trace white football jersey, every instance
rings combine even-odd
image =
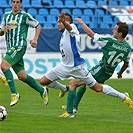
[[[62,63],[66,66],[70,67],[77,66],[85,62],[85,61],[82,57],[81,59],[79,48],[80,41],[80,37],[79,32],[77,28],[74,24],[70,24],[72,28],[72,29],[73,30],[69,31],[65,29],[65,30],[62,35],[60,42],[60,50],[62,58]]]

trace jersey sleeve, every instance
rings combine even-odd
[[[70,24],[70,26],[73,28],[71,29],[73,30],[69,31],[70,35],[72,35],[72,37],[75,33],[76,35],[78,31],[76,26],[74,24]]]
[[[32,27],[32,28],[36,28],[39,24],[39,22],[35,19],[31,16],[33,15],[31,15],[28,13],[27,12],[26,24]]]
[[[0,28],[3,29],[4,29],[5,25],[4,16],[3,16],[1,24],[0,23]]]
[[[105,46],[108,42],[109,41],[105,38],[102,38],[102,36],[96,33],[95,32],[93,42],[98,43],[101,48]]]

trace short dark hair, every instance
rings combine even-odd
[[[124,22],[117,22],[118,27],[119,25],[118,32],[122,32],[122,36],[124,39],[127,35],[129,31],[129,29],[128,25]]]
[[[22,3],[22,0],[19,1]],[[13,0],[10,1],[12,2]]]
[[[69,16],[70,18],[70,23],[73,23],[73,21],[72,17],[69,13],[65,12],[65,16]]]

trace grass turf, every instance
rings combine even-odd
[[[10,99],[10,94],[9,87],[5,87],[0,81],[0,104],[6,107],[8,111],[8,116],[4,121],[0,121],[0,133],[57,133],[133,133],[133,126],[132,115],[133,113],[120,99],[105,95],[102,93],[97,93],[89,89],[88,89],[83,98],[80,104],[78,112],[74,119],[64,118],[57,117],[64,112],[61,108],[62,105],[65,105],[67,96],[66,94],[64,98],[58,98],[59,91],[54,89],[50,89],[49,94],[49,104],[46,106],[43,105],[43,101],[38,93],[32,89],[24,83],[20,81],[16,80],[15,82],[17,87],[18,92],[20,93],[21,97],[17,105],[13,107],[9,107]],[[123,79],[119,80],[115,79],[112,79],[105,82],[115,88],[121,92],[128,92],[132,97],[133,93],[133,80],[129,79]],[[69,82],[69,80],[65,81],[59,81],[67,85]]]

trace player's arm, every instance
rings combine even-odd
[[[94,33],[84,22],[81,18],[75,18],[76,21],[80,24],[81,24],[83,29],[87,34],[89,36],[92,38],[94,38]]]
[[[63,24],[66,30],[67,29],[69,31],[73,30],[72,29],[72,28],[69,23],[69,21],[68,23],[65,19],[65,12],[64,12],[60,14],[59,17],[59,22],[60,20]]]
[[[122,78],[122,74],[127,68],[129,64],[130,63],[124,62],[123,65],[120,70],[117,74],[118,79],[119,78]]]
[[[34,38],[31,40],[30,41],[31,46],[34,48],[36,48],[37,44],[37,41],[40,34],[41,28],[39,24],[36,28]]]

